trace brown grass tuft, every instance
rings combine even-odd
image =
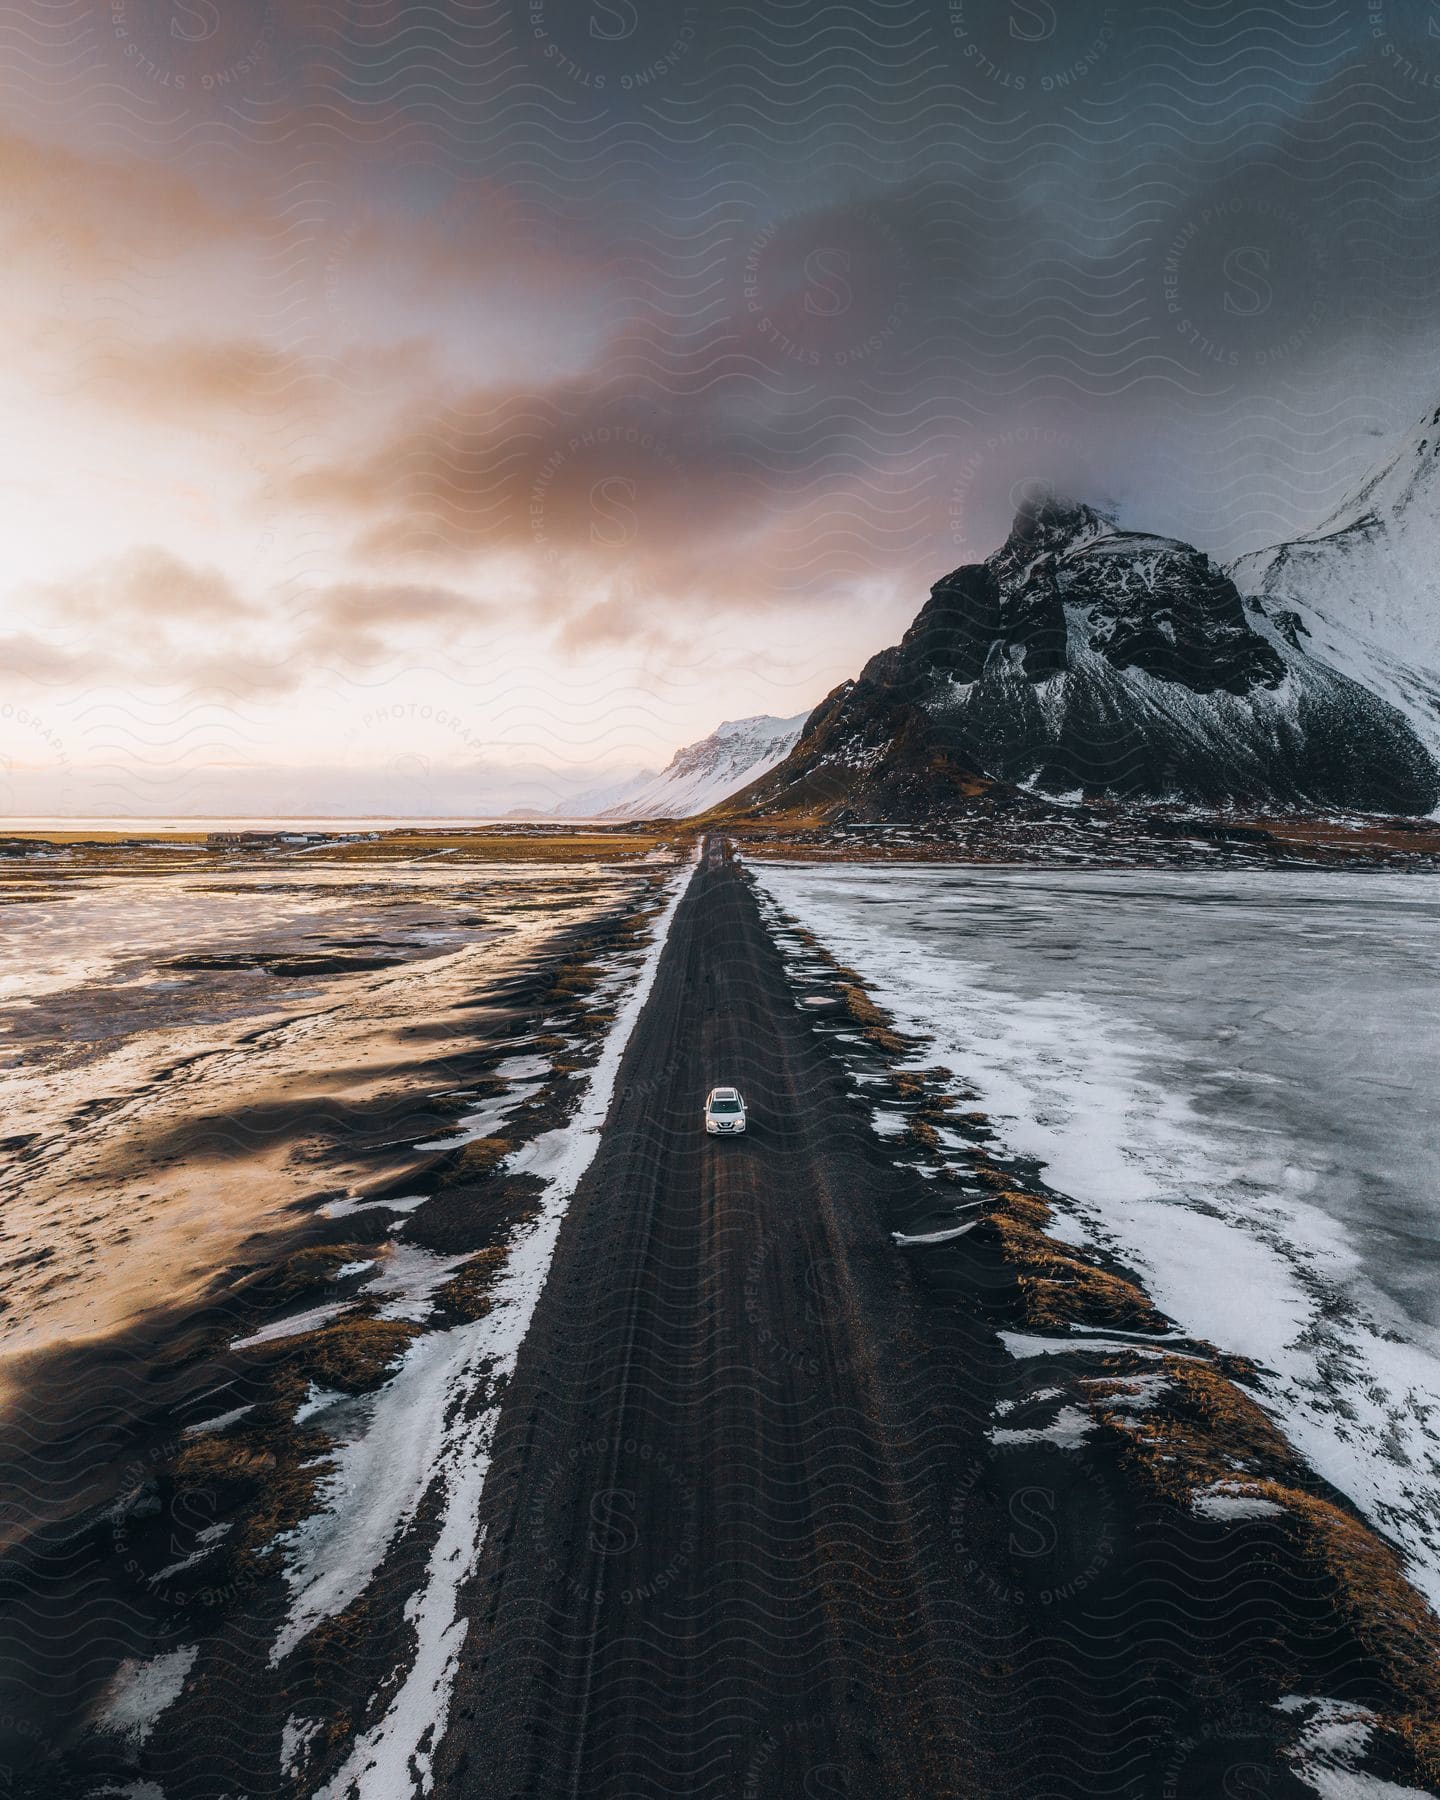
[[[511,1140],[499,1137],[488,1137],[474,1140],[460,1148],[455,1154],[456,1174],[467,1177],[478,1178],[493,1173],[499,1164],[510,1152],[513,1147]]]
[[[470,1258],[453,1277],[436,1291],[435,1298],[440,1305],[469,1321],[484,1317],[491,1309],[490,1291],[506,1260],[506,1250],[499,1245],[481,1251]]]
[[[1298,1520],[1305,1546],[1334,1582],[1340,1608],[1365,1649],[1395,1685],[1401,1703],[1395,1712],[1382,1717],[1382,1724],[1402,1743],[1428,1786],[1440,1782],[1440,1659],[1436,1619],[1406,1578],[1397,1553],[1364,1524],[1322,1497],[1271,1482],[1257,1484],[1256,1492],[1280,1503]]]
[[[875,1004],[866,991],[857,982],[841,982],[841,994],[850,1017],[859,1025],[873,1027],[889,1027],[889,1016]]]
[[[206,1433],[196,1438],[184,1441],[176,1455],[174,1467],[178,1476],[187,1482],[199,1486],[228,1487],[257,1482],[277,1468],[277,1457],[273,1451],[255,1443],[232,1439],[216,1434]]]
[[[328,1465],[324,1454],[328,1444],[322,1435],[296,1428],[288,1415],[269,1408],[241,1439],[207,1435],[182,1443],[173,1461],[174,1478],[183,1485],[208,1488],[218,1506],[238,1512],[237,1527],[226,1548],[237,1576],[259,1572],[256,1560],[280,1532],[293,1528],[314,1511],[316,1488]]]
[[[1052,1211],[1048,1203],[1038,1197],[1007,1186],[1008,1178],[1001,1176],[997,1182],[984,1182],[986,1186],[998,1187],[998,1203],[994,1209],[994,1214],[1040,1233],[1050,1224]],[[981,1178],[988,1174],[994,1171],[981,1171]]]
[[[1211,1365],[1167,1355],[1158,1366],[1168,1380],[1165,1391],[1151,1407],[1136,1415],[1101,1410],[1102,1423],[1118,1435],[1125,1458],[1140,1468],[1152,1485],[1180,1504],[1188,1504],[1192,1492],[1219,1482],[1243,1481],[1247,1477],[1292,1478],[1300,1472],[1288,1444],[1260,1407]],[[1103,1402],[1107,1387],[1101,1382],[1092,1390]]]
[[[421,1329],[413,1323],[352,1315],[287,1341],[292,1350],[292,1366],[322,1386],[350,1393],[366,1392],[380,1384],[391,1371],[395,1361]]]
[[[1433,1788],[1440,1778],[1440,1628],[1425,1602],[1407,1580],[1398,1553],[1363,1522],[1306,1486],[1306,1474],[1290,1446],[1265,1413],[1224,1374],[1209,1365],[1166,1356],[1162,1364],[1168,1385],[1155,1403],[1137,1415],[1103,1410],[1106,1394],[1121,1392],[1123,1382],[1092,1384],[1091,1393],[1102,1402],[1102,1425],[1117,1435],[1126,1461],[1140,1470],[1155,1489],[1178,1504],[1188,1505],[1195,1492],[1223,1481],[1231,1492],[1279,1505],[1303,1555],[1333,1584],[1336,1608],[1396,1698],[1379,1720],[1419,1778]]]
[[[300,1294],[327,1285],[333,1280],[338,1269],[351,1262],[373,1259],[377,1253],[374,1245],[312,1245],[297,1251],[284,1262],[280,1269],[278,1283],[280,1291],[288,1295]]]
[[[1037,1198],[1009,1188],[1002,1190],[988,1215],[999,1235],[1006,1260],[1015,1267],[1027,1322],[1036,1328],[1061,1329],[1075,1324],[1162,1333],[1168,1325],[1136,1282],[1101,1269],[1072,1248],[1044,1234],[1051,1208]]]

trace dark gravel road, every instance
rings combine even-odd
[[[493,1512],[480,1586],[486,1598],[457,1698],[446,1776],[460,1793],[568,1795],[888,1793],[958,1793],[965,1688],[918,1535],[903,1453],[888,1433],[879,1371],[897,1347],[866,1332],[865,1261],[896,1262],[875,1217],[876,1189],[892,1179],[839,1072],[794,1001],[744,880],[712,852],[683,903],[622,1073],[622,1091],[598,1157],[575,1199],[542,1308],[506,1408],[490,1484]],[[734,1141],[705,1138],[700,1109],[709,1085],[736,1082],[751,1106],[750,1134]]]

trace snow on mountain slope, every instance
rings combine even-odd
[[[1440,757],[1440,409],[1433,411],[1409,435],[1396,454],[1347,498],[1313,534],[1238,559],[1230,573],[1241,593],[1259,598],[1274,616],[1288,610],[1309,654],[1374,691],[1402,714],[1433,756]]]
[[[1394,457],[1364,482],[1312,534],[1238,559],[1231,573],[1242,592],[1315,609],[1395,661],[1440,669],[1440,408],[1413,430]]]
[[[1215,805],[1424,813],[1440,800],[1440,770],[1400,710],[1337,664],[1312,655],[1295,611],[1242,599],[1233,582],[1194,546],[1127,529],[1091,507],[1048,498],[1021,509],[1007,543],[983,564],[966,566],[939,581],[899,646],[881,653],[817,709],[791,756],[737,802],[746,808],[848,811],[863,819],[930,817],[965,809],[995,781],[1052,795],[1083,794]]]
[[[785,719],[764,715],[722,723],[710,736],[679,750],[662,773],[644,772],[620,787],[592,791],[565,808],[572,815],[622,819],[683,817],[707,810],[762,775],[785,757],[795,743],[808,714]]]

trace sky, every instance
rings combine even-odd
[[[802,712],[904,630],[936,579],[1000,544],[1019,500],[1039,483],[1116,507],[1127,525],[1183,536],[1222,561],[1315,526],[1440,395],[1440,5],[1421,0],[1054,4],[1049,0],[480,0],[16,0],[0,19],[1,365],[0,814],[474,814],[563,805],[582,789],[664,761],[725,718]]]

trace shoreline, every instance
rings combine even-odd
[[[995,1414],[989,1436],[1014,1450],[1044,1445],[1079,1467],[1092,1455],[1108,1461],[1140,1498],[1170,1515],[1213,1522],[1216,1548],[1243,1555],[1265,1569],[1289,1560],[1297,1586],[1326,1592],[1321,1618],[1349,1645],[1335,1659],[1349,1670],[1341,1696],[1274,1694],[1294,1732],[1277,1730],[1277,1742],[1295,1767],[1304,1762],[1305,1720],[1319,1728],[1326,1704],[1360,1706],[1383,1777],[1440,1785],[1440,1618],[1407,1574],[1399,1548],[1368,1520],[1354,1500],[1314,1472],[1268,1411],[1259,1372],[1245,1357],[1189,1335],[1156,1308],[1132,1267],[1089,1242],[1078,1242],[1036,1158],[1006,1150],[990,1117],[956,1094],[946,1068],[915,1070],[937,1050],[876,1002],[874,986],[767,895],[767,903],[800,948],[793,959],[811,993],[828,975],[845,1027],[847,1061],[888,1070],[892,1107],[907,1121],[892,1154],[928,1171],[938,1190],[934,1213],[909,1222],[896,1239],[928,1282],[964,1284],[966,1260],[987,1261],[1010,1292],[996,1319],[1020,1388]],[[835,1032],[822,1013],[815,1029]]]

